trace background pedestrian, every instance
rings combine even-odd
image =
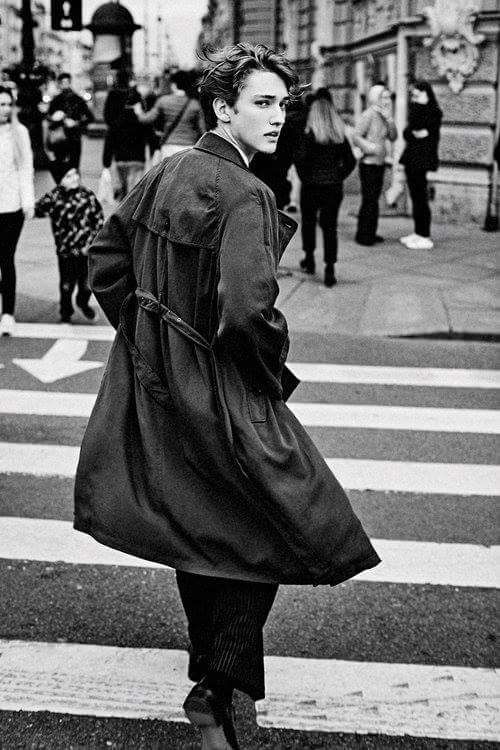
[[[315,270],[316,225],[319,214],[319,223],[323,233],[324,271],[324,282],[327,287],[333,286],[336,282],[334,266],[337,260],[337,226],[338,214],[343,196],[343,181],[353,170],[356,164],[350,144],[346,137],[344,124],[335,107],[328,92],[323,91],[311,104],[305,127],[294,158],[301,185],[300,192],[302,245],[305,256],[300,262],[301,268],[311,275]]]
[[[192,76],[186,71],[178,70],[170,76],[171,93],[160,96],[153,107],[145,114],[140,106],[136,106],[136,113],[141,123],[153,124],[159,117],[163,123],[163,135],[161,141],[161,154],[162,158],[194,145],[205,130],[205,126],[202,111],[194,92]]]
[[[88,265],[87,254],[88,248],[98,231],[102,227],[104,218],[102,208],[94,193],[89,189],[81,185],[79,172],[72,166],[68,171],[62,165],[60,174],[53,173],[59,184],[35,203],[35,217],[49,216],[55,241],[59,272],[60,310],[60,322],[69,323],[74,311],[72,300],[73,293],[76,287],[76,303],[86,318],[93,320],[96,312],[89,306],[91,292],[88,281]]]
[[[34,183],[33,156],[28,129],[18,121],[14,109],[14,96],[11,87],[0,86],[0,259],[2,315],[0,319],[0,335],[10,335],[14,332],[15,318],[16,273],[14,257],[18,241],[25,218],[31,218],[34,210]]]
[[[416,81],[411,88],[408,124],[403,134],[407,143],[399,162],[405,166],[406,179],[411,200],[414,225],[414,233],[401,238],[400,241],[410,249],[429,250],[434,246],[430,236],[431,221],[427,177],[427,171],[437,171],[439,163],[438,152],[442,113],[430,84],[422,81]]]
[[[103,153],[103,169],[110,169],[114,159],[119,186],[114,198],[121,201],[125,196],[143,176],[146,158],[146,147],[148,140],[148,126],[141,123],[134,109],[135,105],[141,104],[141,98],[137,89],[130,87],[127,92],[121,105],[117,101],[115,108],[113,119],[110,123],[105,137]]]
[[[72,167],[79,169],[81,154],[81,142],[82,134],[86,128],[94,119],[93,115],[83,98],[74,92],[71,87],[71,74],[62,72],[57,78],[60,92],[50,103],[45,138],[45,147],[50,161],[57,163],[52,165],[55,174],[59,174],[63,164],[68,169]]]
[[[353,132],[353,143],[361,150],[362,154],[359,164],[359,172],[361,184],[361,205],[359,210],[357,230],[355,238],[358,244],[370,246],[384,239],[377,234],[377,229],[379,213],[379,201],[383,186],[386,155],[386,140],[394,141],[398,135],[392,116],[392,105],[390,93],[384,85],[378,83],[368,91],[368,107],[363,113]]]

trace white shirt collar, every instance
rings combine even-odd
[[[249,167],[250,166],[248,157],[247,156],[237,144],[232,141],[228,138],[213,130],[210,132],[225,140],[233,146],[240,154],[243,160],[247,167]]]

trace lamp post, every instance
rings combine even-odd
[[[22,24],[22,36],[21,40],[22,54],[22,67],[25,72],[28,73],[32,71],[34,64],[34,43],[33,30],[34,24],[31,7],[31,0],[22,0],[21,14]]]

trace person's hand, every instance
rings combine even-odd
[[[28,220],[32,219],[34,216],[34,207],[35,206],[31,205],[23,208],[23,211],[25,219]]]
[[[64,111],[60,110],[57,110],[51,114],[50,118],[52,122],[59,122],[65,119],[65,115]]]
[[[77,125],[77,121],[72,118],[69,117],[64,119],[64,125],[69,128],[73,128]]]
[[[142,106],[140,102],[137,102],[137,103],[133,105],[133,109],[134,113],[138,116],[139,116],[144,113],[143,112]]]
[[[413,129],[412,134],[415,138],[420,139],[427,137],[429,135],[429,131],[426,129],[420,129],[418,130],[414,130]]]

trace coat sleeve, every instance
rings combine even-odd
[[[287,325],[284,317],[274,306],[278,291],[274,256],[271,247],[266,243],[263,210],[257,195],[238,203],[230,212],[222,234],[219,261],[218,307],[219,321],[217,336],[217,345],[226,351],[239,369],[242,378],[252,390],[267,393],[271,398],[281,399],[283,395],[281,376],[289,345]]]
[[[127,199],[106,222],[89,249],[89,283],[96,298],[112,326],[116,329],[119,324],[119,315],[122,304],[130,292],[134,291],[137,285],[133,270],[132,253],[130,237],[131,215],[133,210],[129,206]]]

